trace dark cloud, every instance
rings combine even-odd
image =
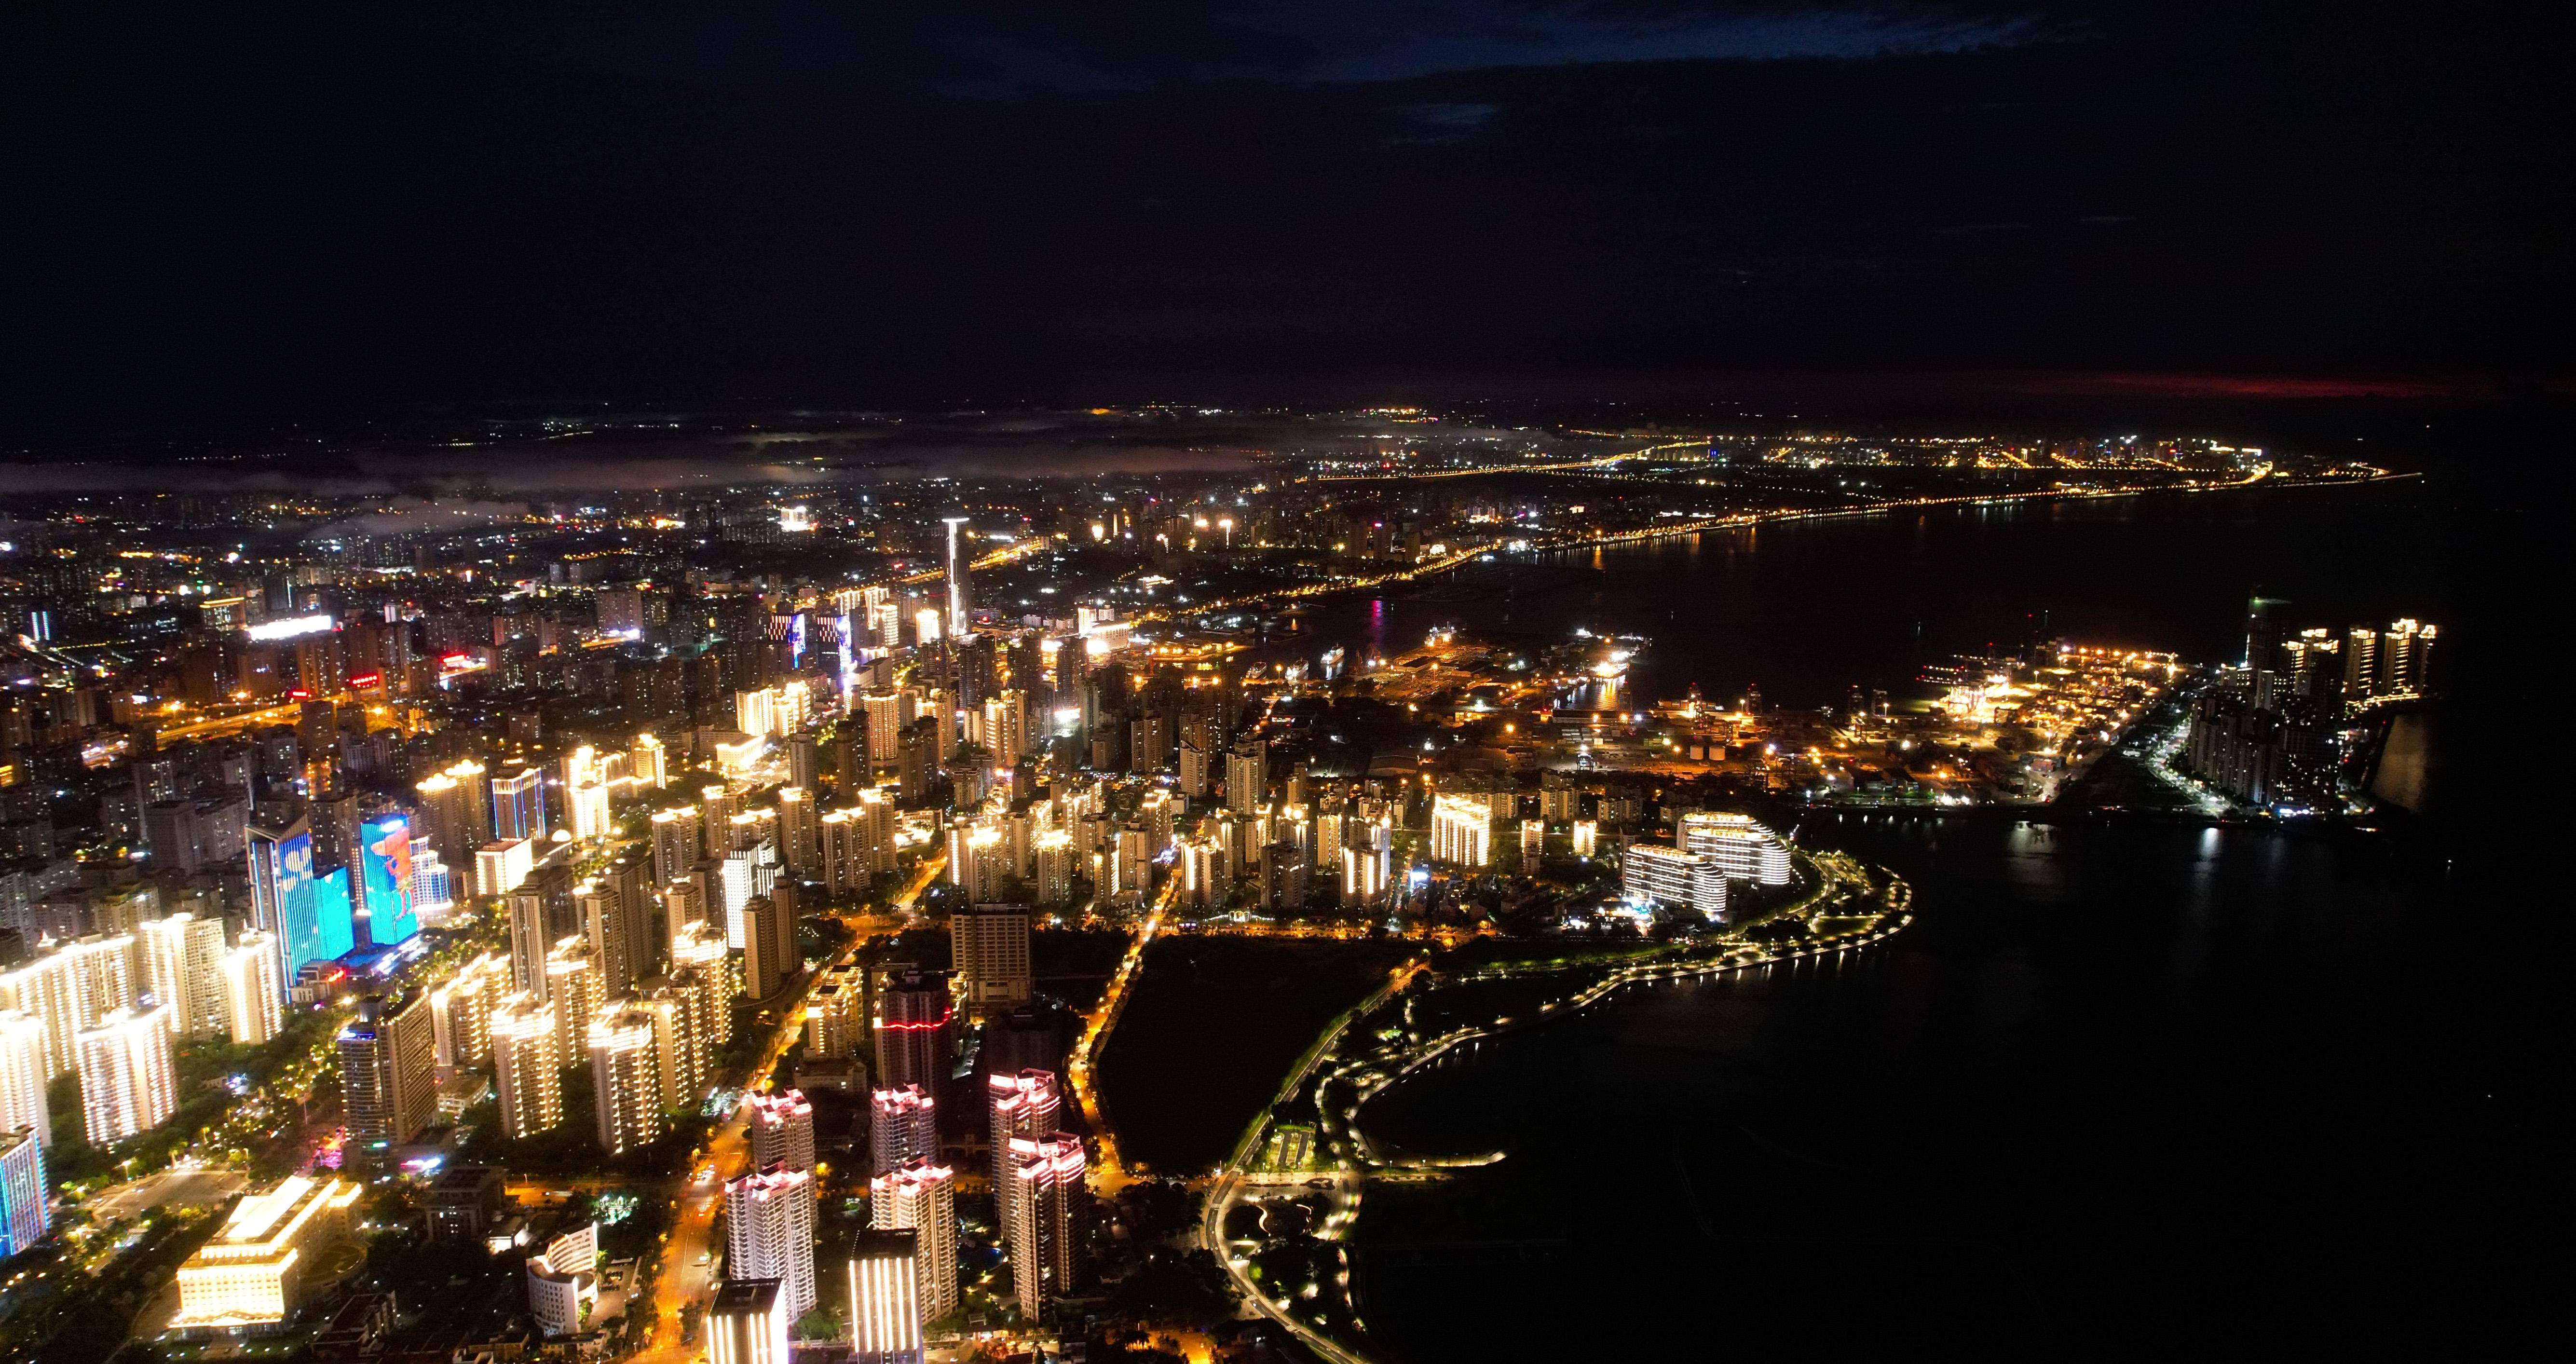
[[[2546,215],[2541,130],[2563,123],[2566,83],[2535,68],[2546,43],[2496,44],[2471,22],[2434,15],[2398,30],[2259,6],[1912,3],[1807,6],[1632,0],[1200,5],[492,4],[394,6],[313,0],[228,6],[17,5],[0,46],[19,266],[10,279],[12,415],[365,405],[399,399],[1058,403],[1385,391],[1435,383],[1787,366],[2563,373],[2566,274]]]

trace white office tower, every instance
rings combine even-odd
[[[1483,795],[1442,795],[1435,797],[1432,814],[1433,860],[1469,869],[1481,869],[1490,865],[1491,805]]]
[[[727,1274],[734,1277],[778,1280],[789,1321],[801,1318],[816,1302],[814,1242],[815,1213],[813,1175],[772,1165],[725,1183],[724,1192],[728,1239]]]
[[[32,1128],[41,1145],[51,1146],[51,1129],[48,1103],[44,1029],[41,1021],[15,1009],[0,1011],[0,1136],[21,1128]]]
[[[1081,1279],[1080,1215],[1088,1160],[1080,1137],[1056,1132],[1043,1137],[1012,1137],[996,1165],[1007,1172],[1009,1207],[1005,1224],[1013,1287],[1023,1315],[1038,1316],[1048,1302],[1069,1293]]]
[[[752,1167],[761,1169],[776,1165],[792,1171],[813,1172],[817,1163],[813,1107],[800,1091],[792,1089],[775,1093],[750,1095],[746,1100]]]
[[[224,1003],[220,962],[225,950],[222,919],[202,918],[183,912],[136,925],[146,987],[156,1001],[169,1009],[173,1032],[184,1035],[208,1033],[222,1029]]]
[[[790,1328],[797,1314],[790,1311],[785,1287],[775,1280],[730,1278],[720,1283],[706,1314],[705,1327],[707,1364],[791,1364]]]
[[[1033,987],[1029,910],[1022,906],[1002,904],[976,904],[951,915],[952,963],[960,996],[970,1008],[978,1010],[1006,1009],[1029,1002]]]
[[[744,734],[756,737],[770,735],[778,731],[774,706],[774,692],[768,689],[748,691],[737,691],[735,697],[737,717],[736,729]]]
[[[283,1027],[280,952],[270,935],[255,931],[244,933],[235,947],[220,959],[217,970],[222,984],[224,1018],[230,1040],[237,1045],[256,1045],[274,1039]]]
[[[847,1264],[855,1364],[923,1364],[919,1234],[909,1229],[861,1231],[854,1239]]]
[[[914,1160],[935,1162],[938,1152],[935,1100],[918,1085],[871,1091],[871,1174],[883,1175]]]
[[[565,1059],[555,1005],[520,994],[503,1003],[493,1014],[490,1027],[502,1133],[514,1141],[560,1126],[564,1116],[560,1071]]]
[[[926,1159],[915,1159],[870,1180],[870,1225],[877,1229],[909,1229],[916,1232],[919,1267],[917,1275],[922,1321],[934,1320],[956,1309],[960,1301],[957,1259],[958,1243],[954,1171]]]
[[[1727,901],[1726,872],[1714,857],[1663,846],[1636,844],[1625,851],[1623,869],[1623,897],[1633,904],[1658,903],[1673,907],[1694,909],[1714,920],[1724,917]]]
[[[625,1004],[604,1009],[590,1027],[588,1042],[595,1092],[596,1131],[600,1149],[611,1156],[650,1142],[661,1134],[664,1106],[652,1015],[637,1004]]]
[[[76,1047],[86,1134],[91,1144],[102,1148],[155,1127],[168,1119],[177,1107],[169,1013],[165,1005],[144,1010],[116,1009],[76,1036]]]
[[[1765,886],[1784,886],[1790,882],[1790,858],[1787,844],[1776,834],[1747,815],[1697,812],[1682,816],[1680,845],[1688,852],[1705,854],[1715,858],[1729,879],[1752,881]]]

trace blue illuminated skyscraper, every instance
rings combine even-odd
[[[348,868],[335,868],[327,873],[311,878],[312,900],[315,910],[314,954],[310,959],[329,959],[344,955],[356,946],[354,906],[351,899]]]
[[[281,982],[291,983],[302,964],[336,954],[322,950],[320,915],[312,873],[312,839],[304,817],[281,824],[254,823],[248,831],[248,867],[251,890],[251,928],[272,934],[283,956]]]
[[[27,1250],[46,1235],[49,1225],[45,1173],[38,1134],[30,1127],[0,1133],[0,1260]]]

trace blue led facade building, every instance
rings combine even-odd
[[[310,880],[315,908],[314,959],[339,958],[355,946],[355,912],[350,890],[350,878],[347,868],[335,868]]]
[[[248,832],[249,873],[252,895],[252,927],[273,934],[283,956],[282,982],[291,982],[304,963],[337,955],[336,951],[325,951],[321,936],[320,913],[312,870],[312,839],[303,818],[281,828],[252,827]]]
[[[28,1250],[48,1233],[49,1225],[45,1172],[38,1135],[32,1128],[21,1128],[11,1132],[0,1132],[0,1260]]]

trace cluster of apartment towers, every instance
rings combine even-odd
[[[925,1324],[959,1308],[957,1167],[943,1159],[939,1123],[942,1100],[955,1094],[958,1032],[975,1013],[990,1023],[1031,1000],[1030,916],[1018,905],[979,905],[952,915],[952,971],[892,966],[873,989],[864,967],[841,967],[818,982],[805,1018],[808,1055],[846,1060],[872,1032],[874,1081],[869,1108],[870,1228],[849,1247],[846,1266],[852,1337],[862,1359],[919,1362]],[[783,1358],[784,1328],[817,1304],[813,1110],[800,1091],[790,1090],[748,1098],[751,1170],[726,1184],[727,1271],[708,1319],[712,1360]],[[1060,1073],[1047,1065],[990,1070],[981,1088],[990,1140],[995,1221],[1006,1247],[1011,1289],[1023,1313],[1033,1317],[1081,1284],[1086,1273],[1087,1151],[1081,1136],[1058,1129],[1063,1102]]]

